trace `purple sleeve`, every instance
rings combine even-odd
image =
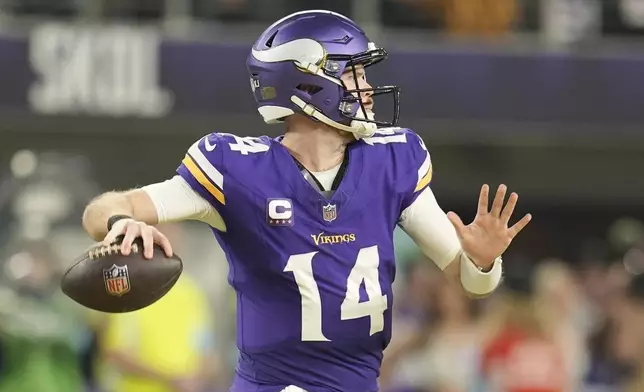
[[[191,187],[194,190],[218,209],[225,204],[224,181],[223,149],[218,144],[220,141],[217,134],[210,134],[195,142],[189,149],[176,171]]]

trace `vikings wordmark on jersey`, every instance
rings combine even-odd
[[[314,392],[316,385],[331,386],[339,391],[375,391],[382,353],[391,336],[392,283],[395,275],[393,232],[401,213],[430,182],[432,169],[429,154],[419,137],[409,129],[391,128],[352,143],[348,147],[348,163],[343,177],[335,192],[327,199],[305,179],[294,159],[280,142],[281,138],[252,138],[213,133],[196,142],[190,149],[176,172],[216,208],[226,223],[226,231],[212,229],[227,257],[230,266],[229,281],[237,292],[238,314],[238,346],[241,352],[237,373],[243,380],[264,384],[278,383],[283,379]]]

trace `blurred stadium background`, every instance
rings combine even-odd
[[[370,72],[372,82],[402,86],[401,125],[412,127],[426,140],[435,164],[434,190],[443,206],[472,217],[480,184],[505,182],[522,195],[521,212],[533,212],[535,219],[505,257],[507,273],[505,288],[485,301],[470,302],[455,293],[401,232],[396,233],[399,264],[395,336],[387,352],[381,379],[384,392],[644,392],[644,100],[644,0],[0,0],[0,392],[225,392],[236,361],[234,295],[226,283],[227,267],[206,226],[174,225],[165,228],[186,262],[186,275],[165,299],[143,311],[121,316],[100,315],[81,310],[58,292],[58,276],[90,242],[79,226],[83,205],[100,192],[156,182],[171,176],[189,144],[212,130],[246,135],[277,134],[282,130],[264,125],[255,111],[244,64],[251,43],[269,23],[295,10],[328,8],[360,21],[376,41],[390,51],[390,60]]]

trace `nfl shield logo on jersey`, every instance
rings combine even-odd
[[[127,266],[120,266],[114,265],[108,269],[104,269],[103,272],[105,286],[107,293],[116,296],[121,296],[125,294],[130,291],[130,286],[129,275]]]
[[[323,206],[323,219],[328,222],[330,222],[334,221],[337,217],[337,209],[335,204],[328,204],[325,206]]]

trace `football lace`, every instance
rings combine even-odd
[[[89,259],[92,260],[97,259],[102,257],[114,255],[118,254],[122,254],[121,244],[112,244],[110,245],[102,245],[92,249],[88,251]],[[139,248],[137,244],[132,244],[131,249],[132,253],[139,253]]]

